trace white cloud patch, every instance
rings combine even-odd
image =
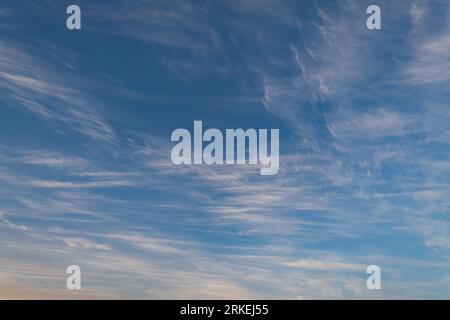
[[[113,130],[100,115],[99,109],[94,100],[87,97],[75,88],[74,84],[78,79],[68,83],[67,78],[71,76],[56,70],[54,66],[48,65],[29,53],[30,49],[21,48],[18,44],[10,41],[0,40],[0,86],[5,92],[5,98],[20,105],[41,118],[59,123],[94,139],[113,143],[116,138]]]

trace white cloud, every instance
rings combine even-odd
[[[289,267],[308,270],[327,271],[358,271],[360,272],[365,270],[365,266],[360,264],[348,263],[333,261],[329,261],[325,258],[322,260],[318,260],[304,259],[288,262],[284,264]]]
[[[76,89],[76,83],[80,81],[75,76],[58,71],[55,66],[49,65],[29,52],[37,48],[28,49],[22,48],[16,43],[0,40],[0,87],[3,88],[5,94],[4,98],[11,100],[44,119],[56,122],[97,140],[113,143],[116,138],[113,130],[100,115],[98,107],[94,105],[96,101],[86,96]],[[69,82],[70,77],[73,81]]]

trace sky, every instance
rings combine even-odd
[[[0,6],[0,298],[97,299],[450,299],[450,111],[450,4],[445,0],[351,1],[310,0],[137,1],[96,1],[2,0]],[[175,165],[170,161],[171,133],[178,128],[192,129],[194,120],[203,121],[204,128],[280,128],[280,170],[275,176],[260,176],[258,166]],[[70,31],[66,28],[66,8],[73,3],[81,7],[82,29]],[[82,271],[82,291],[66,290],[67,266],[78,265]],[[382,30],[366,29],[367,7],[373,3],[381,6]],[[368,290],[366,269],[370,264],[381,267],[382,290]]]

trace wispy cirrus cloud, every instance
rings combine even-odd
[[[1,57],[0,62],[0,85],[5,93],[3,99],[7,104],[19,105],[42,119],[65,126],[95,139],[112,143],[116,138],[113,130],[100,115],[98,106],[93,105],[93,101],[88,102],[86,97],[74,86],[75,81],[68,82],[66,77],[71,77],[70,73],[62,72],[30,53],[31,50],[39,50],[22,47],[12,41],[1,39],[0,44]]]
[[[25,111],[65,138],[59,144],[37,139],[25,126],[22,134],[4,135],[0,149],[0,229],[0,275],[8,289],[28,287],[26,291],[11,291],[6,297],[51,295],[64,289],[67,265],[80,264],[86,286],[83,296],[155,298],[318,298],[444,297],[449,295],[442,283],[448,266],[448,145],[449,131],[445,90],[433,90],[434,95],[421,95],[419,90],[447,80],[432,73],[444,65],[445,35],[434,31],[440,23],[425,29],[435,8],[422,5],[428,2],[382,2],[391,14],[383,16],[383,32],[373,33],[364,28],[365,4],[346,2],[248,1],[197,4],[177,1],[110,2],[106,5],[83,2],[83,38],[72,37],[71,56],[62,55],[61,38],[51,32],[45,37],[51,59],[32,40],[27,44],[5,37],[0,40],[0,84],[6,119],[11,119]],[[283,136],[280,174],[270,178],[259,176],[255,167],[175,166],[170,162],[170,131],[203,116],[218,127],[280,127]],[[65,6],[52,1],[32,1],[28,11],[44,18],[38,26],[59,29]],[[365,266],[379,263],[383,269],[383,293],[367,292]],[[40,28],[27,28],[35,36]],[[113,125],[109,116],[121,119]]]

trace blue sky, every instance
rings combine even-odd
[[[448,110],[450,73],[450,8],[447,1],[291,1],[259,0],[211,1],[76,1],[82,12],[82,31],[66,30],[66,9],[73,1],[4,1],[0,9],[0,297],[184,298],[332,298],[450,298],[450,223],[450,114]],[[178,128],[192,128],[194,119],[211,128],[280,128],[280,172],[274,176],[260,176],[258,168],[250,166],[175,166],[170,162],[171,132]],[[65,291],[66,267],[75,264],[82,267],[82,292]],[[377,3],[382,9],[382,30],[372,32],[366,28],[366,7]],[[378,264],[382,271],[382,290],[369,291],[366,287],[366,266]]]

